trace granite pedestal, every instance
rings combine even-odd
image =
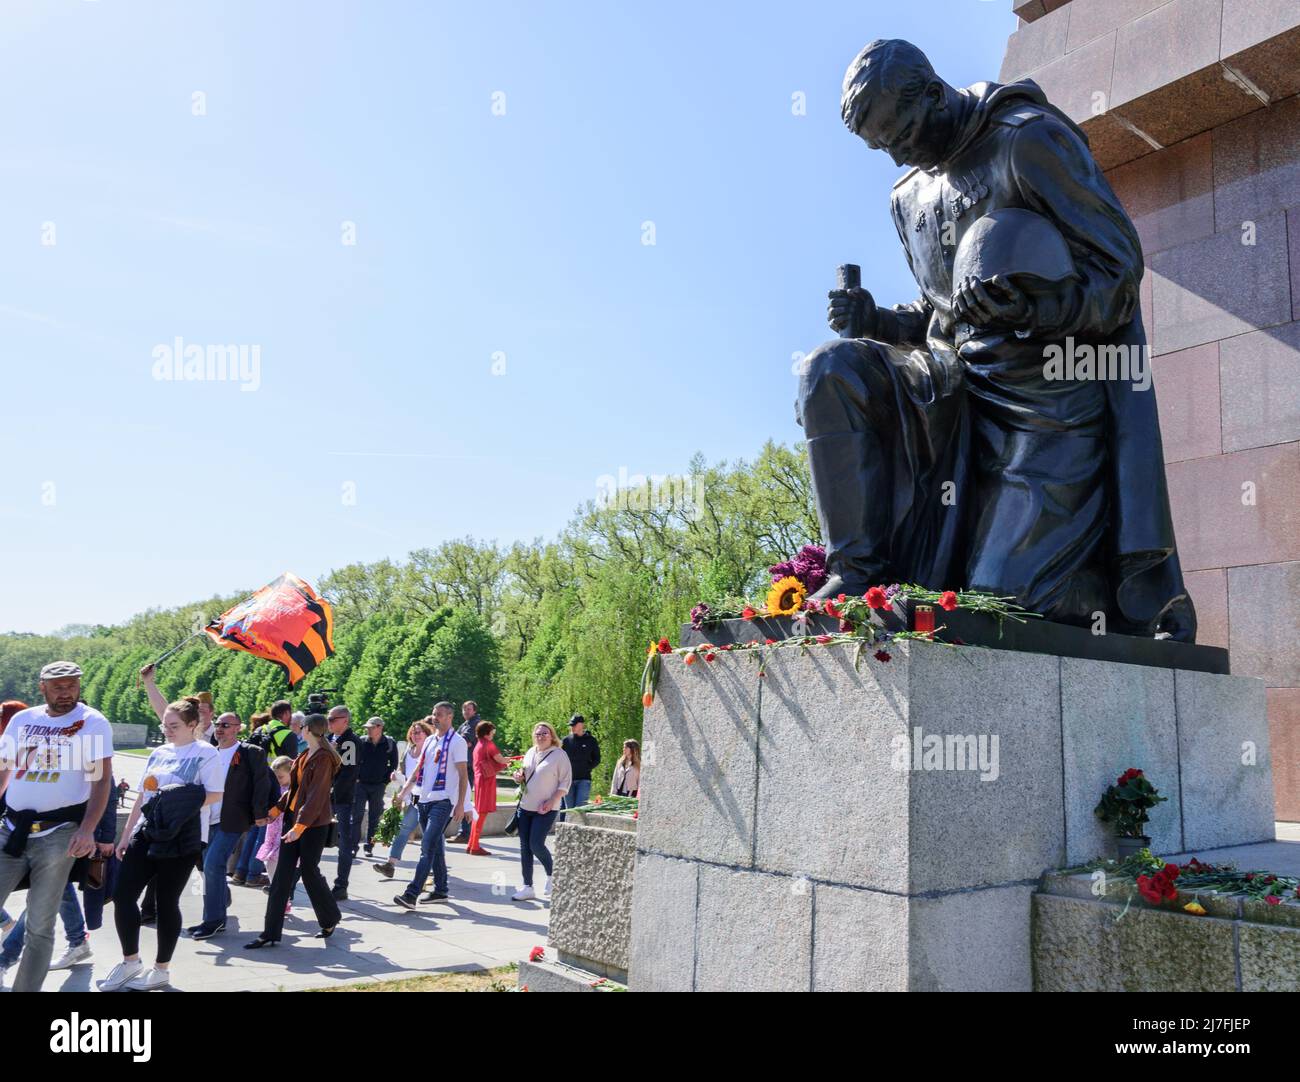
[[[1139,766],[1169,800],[1151,814],[1152,848],[1169,853],[1272,840],[1274,827],[1264,688],[1258,679],[978,647],[908,642],[893,645],[888,663],[866,656],[855,670],[852,644],[767,650],[763,676],[757,652],[728,652],[687,667],[680,657],[665,657],[657,697],[645,714],[642,786],[632,907],[629,983],[634,990],[1028,990],[1032,987],[1030,900],[1044,871],[1113,853],[1114,840],[1091,812],[1105,787],[1129,766]]]

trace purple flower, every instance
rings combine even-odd
[[[695,630],[701,630],[703,626],[709,619],[711,611],[707,604],[702,602],[693,608],[690,613],[690,619],[691,627]]]
[[[819,545],[805,545],[793,559],[781,562],[769,568],[773,583],[786,576],[794,576],[803,584],[809,593],[813,593],[825,583],[827,576],[825,565],[825,549]]]
[[[887,599],[892,600],[896,595],[900,593],[902,588],[899,584],[893,584],[885,588],[885,594]]]

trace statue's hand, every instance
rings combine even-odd
[[[829,292],[828,321],[832,330],[841,336],[852,329],[861,337],[870,337],[875,330],[876,320],[876,305],[872,296],[867,290],[861,288],[833,290]]]
[[[1026,326],[1032,314],[1028,295],[1001,275],[983,281],[971,275],[958,284],[952,298],[953,315],[959,321],[980,329],[1009,328],[1014,329]]]

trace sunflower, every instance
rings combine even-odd
[[[806,586],[795,576],[787,576],[773,583],[766,597],[766,608],[769,615],[779,615],[786,616],[793,615],[801,611],[806,594]]]

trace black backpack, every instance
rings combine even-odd
[[[267,753],[268,761],[275,757],[285,755],[291,759],[297,757],[298,738],[291,728],[280,723],[273,722],[265,731],[266,744],[264,749]],[[286,745],[291,746],[291,753],[285,750]]]

